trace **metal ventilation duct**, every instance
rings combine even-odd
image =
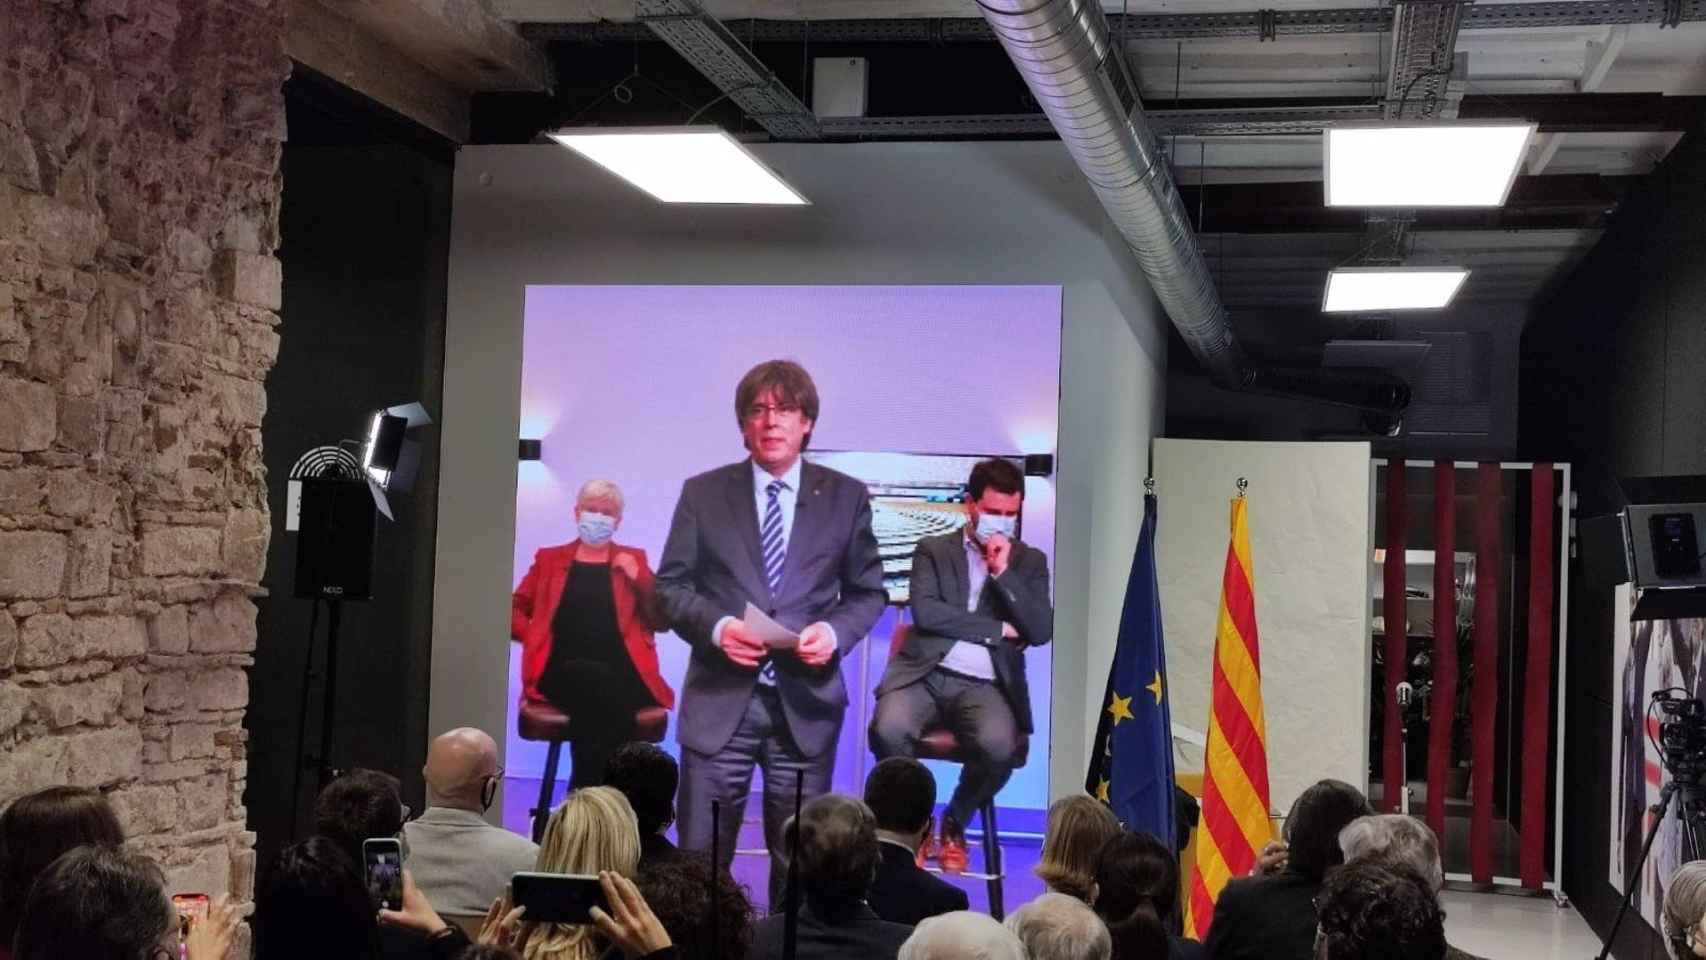
[[[1227,315],[1158,142],[1152,132],[1121,53],[1113,45],[1099,0],[979,0],[980,10],[1128,244],[1181,337],[1219,386],[1275,393],[1388,412],[1400,411],[1408,403],[1409,389],[1402,379],[1383,373],[1246,367]]]
[[[1114,50],[1098,0],[1060,0],[1038,4],[1033,0],[978,0],[982,13],[1132,250],[1181,337],[1218,384],[1234,387],[1240,380],[1240,354],[1233,332],[1170,172],[1151,131],[1122,57]]]

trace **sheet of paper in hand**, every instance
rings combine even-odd
[[[790,650],[796,648],[800,639],[799,635],[783,627],[749,601],[743,614],[743,623],[750,637],[763,643],[766,648],[772,650]]]

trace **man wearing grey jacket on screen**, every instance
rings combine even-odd
[[[887,604],[867,490],[858,480],[800,459],[819,415],[817,391],[808,373],[792,361],[768,361],[749,370],[736,389],[735,415],[750,458],[692,477],[683,485],[657,575],[657,596],[674,630],[693,649],[681,699],[678,739],[682,748],[678,830],[683,849],[705,851],[712,847],[711,802],[721,802],[719,850],[725,869],[732,860],[755,765],[763,770],[765,838],[771,854],[770,904],[778,909],[784,876],[782,829],[792,810],[797,776],[808,799],[830,789],[836,746],[848,698],[840,670],[841,659],[869,632]],[[795,649],[770,649],[749,631],[744,615],[748,603],[800,638]]]

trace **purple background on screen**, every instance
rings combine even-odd
[[[1054,286],[529,286],[526,292],[520,435],[543,440],[543,460],[520,465],[513,581],[520,582],[537,549],[574,539],[574,494],[588,478],[610,478],[622,488],[628,505],[615,541],[644,549],[655,570],[682,482],[691,475],[744,458],[733,408],[733,388],[744,371],[765,358],[792,358],[808,368],[820,391],[821,411],[812,440],[813,449],[975,455],[1055,453],[1058,425],[1061,289]],[[856,793],[871,762],[865,734],[895,615],[892,608],[843,666],[851,700],[837,756],[836,789]],[[1001,806],[1041,808],[1047,804],[1050,647],[1030,651],[1028,668],[1037,727],[1026,768],[1018,771],[1000,797]],[[520,693],[518,644],[511,644],[506,767],[509,777],[538,778],[546,745],[519,740],[515,732],[515,703]],[[1028,479],[1023,539],[1054,557],[1054,483],[1050,477]],[[663,675],[679,694],[688,656],[686,644],[666,632],[656,637]],[[943,800],[956,782],[957,766],[934,764]],[[665,749],[677,753],[673,715]]]

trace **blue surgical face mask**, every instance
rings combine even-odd
[[[1017,517],[1009,516],[998,516],[980,512],[976,528],[976,537],[981,541],[987,541],[991,536],[999,534],[1009,539],[1014,539],[1017,521]]]
[[[610,541],[617,525],[617,520],[611,516],[591,511],[582,511],[578,520],[578,529],[581,542],[591,546],[601,546]]]

